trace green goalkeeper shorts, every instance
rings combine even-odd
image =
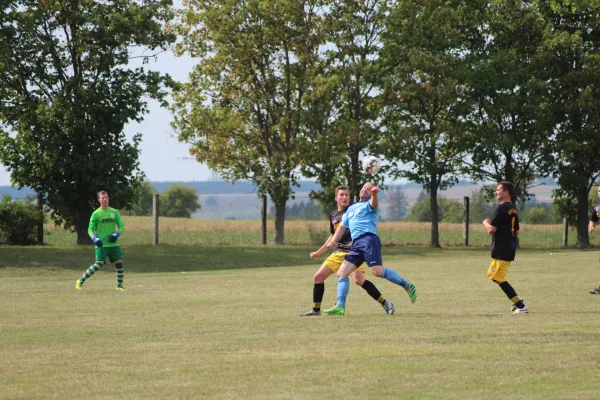
[[[122,260],[123,258],[122,252],[119,245],[112,247],[96,247],[95,252],[96,261],[101,261],[106,263],[107,256],[112,263],[118,260]]]

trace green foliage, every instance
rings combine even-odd
[[[386,0],[328,2],[327,7],[323,9],[324,19],[323,36],[328,44],[319,60],[318,73],[309,89],[304,96],[304,102],[309,112],[305,124],[308,132],[301,170],[304,176],[317,178],[323,189],[315,192],[310,197],[328,205],[334,197],[334,188],[341,184],[348,185],[353,200],[358,200],[360,189],[366,179],[381,184],[384,178],[385,165],[380,174],[366,177],[361,167],[361,158],[367,153],[372,153],[378,141],[381,122],[380,115],[381,103],[379,98],[383,75],[387,72],[378,62],[381,51],[381,34],[385,29],[386,17],[394,1]]]
[[[151,216],[153,211],[153,198],[155,191],[150,182],[146,180],[139,185],[135,189],[133,195],[133,202],[128,208],[121,211],[121,215],[146,216]]]
[[[521,221],[529,224],[550,224],[551,220],[547,209],[543,207],[534,207],[529,210]]]
[[[470,88],[469,96],[473,104],[471,116],[473,123],[468,132],[469,158],[464,160],[462,170],[476,181],[499,181],[508,180],[514,184],[513,202],[517,203],[517,199],[523,202],[529,198],[529,183],[538,174],[548,174],[552,150],[547,132],[553,130],[547,114],[548,105],[544,98],[544,82],[540,81],[538,74],[541,65],[536,57],[542,42],[546,22],[537,8],[525,1],[499,0],[488,4],[480,15],[482,28],[477,40],[471,43],[472,73],[468,74],[467,81]]]
[[[600,145],[600,60],[598,53],[600,19],[596,1],[568,2],[549,1],[539,3],[540,10],[547,20],[547,31],[539,53],[539,57],[544,66],[540,78],[547,82],[547,102],[551,105],[550,109],[554,126],[552,137],[555,160],[552,164],[554,177],[557,179],[561,189],[554,191],[554,196],[562,211],[577,228],[577,245],[582,248],[589,246],[589,236],[587,231],[589,191],[600,174],[600,158],[597,153]]]
[[[496,187],[492,185],[487,188],[483,188],[479,191],[473,192],[470,198],[470,204],[469,219],[470,223],[481,223],[485,219],[491,219],[493,215],[496,202],[494,199],[493,191],[486,190]]]
[[[12,182],[20,187],[27,186],[44,195],[54,220],[67,226],[75,225],[81,242],[89,242],[86,231],[90,213],[97,205],[96,192],[107,189],[116,208],[126,207],[131,201],[134,189],[143,179],[138,160],[141,135],[135,135],[130,142],[123,132],[124,125],[132,121],[139,122],[147,111],[147,97],[164,100],[163,84],[170,82],[169,78],[140,66],[153,56],[138,56],[140,67],[130,63],[133,56],[141,51],[161,52],[174,40],[174,35],[163,29],[172,16],[171,2],[167,0],[51,1],[25,0],[4,1],[0,21],[0,120],[7,132],[0,132],[0,160],[11,173]]]
[[[5,243],[11,245],[28,245],[37,244],[37,229],[38,225],[43,219],[42,211],[37,206],[31,199],[19,200],[13,201],[10,196],[4,196],[0,202],[0,243]]]
[[[442,218],[442,222],[447,223],[460,223],[464,222],[465,214],[464,206],[462,202],[458,200],[454,199],[449,199],[442,197],[441,200]]]
[[[384,115],[386,130],[382,132],[381,149],[393,163],[392,176],[408,178],[412,182],[422,183],[426,191],[435,193],[456,183],[459,162],[465,150],[461,145],[465,130],[464,117],[471,111],[466,100],[465,76],[471,64],[461,55],[461,49],[466,49],[468,44],[468,30],[461,30],[462,21],[468,24],[467,7],[458,7],[460,2],[449,2],[434,0],[427,0],[410,7],[399,6],[394,8],[389,17],[387,31],[383,36],[383,53],[381,62],[393,71],[385,77],[385,110]]]
[[[438,222],[451,223],[462,223],[464,220],[464,207],[461,201],[440,196],[438,199]],[[406,220],[420,222],[432,222],[433,218],[433,213],[431,212],[430,197],[426,195],[420,197],[417,202],[413,204]]]
[[[316,1],[279,0],[275,1],[251,0],[243,2],[224,0],[199,0],[184,3],[177,28],[184,39],[177,48],[179,54],[187,53],[200,60],[186,82],[175,94],[172,109],[175,115],[173,126],[178,132],[179,140],[190,144],[192,153],[198,161],[204,162],[226,180],[248,179],[257,185],[259,197],[267,193],[276,205],[274,242],[282,245],[286,201],[293,196],[293,189],[299,178],[298,170],[304,154],[302,123],[312,117],[303,105],[303,98],[311,83],[315,73],[319,47],[323,44],[320,3]]]
[[[198,202],[198,196],[195,190],[189,186],[174,184],[161,195],[159,213],[163,216],[168,217],[191,218],[191,215],[201,208],[201,206]]]
[[[470,20],[471,9],[462,1],[426,0],[417,2],[410,2],[410,7],[400,4],[389,13],[386,32],[382,36],[383,49],[380,62],[389,72],[384,77],[382,118],[385,129],[380,132],[381,138],[379,148],[391,162],[391,176],[402,177],[421,184],[432,197],[431,210],[432,229],[431,246],[439,247],[438,221],[443,218],[436,215],[440,206],[435,205],[439,191],[454,185],[458,180],[459,168],[467,152],[464,141],[471,109],[466,78],[472,65],[468,57],[469,42],[478,23]]]

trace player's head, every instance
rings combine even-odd
[[[361,201],[369,200],[371,197],[371,189],[375,186],[372,182],[368,182],[363,185],[363,186],[360,191],[359,198],[360,196]]]
[[[597,188],[597,194],[600,199],[600,184]]]
[[[338,206],[338,208],[346,208],[349,206],[350,202],[350,197],[349,188],[346,186],[338,186],[335,190],[335,200]]]
[[[503,181],[498,183],[495,194],[496,194],[496,198],[497,200],[505,202],[506,201],[510,201],[512,197],[514,189],[514,185],[510,182],[506,181]]]
[[[102,208],[103,207],[107,207],[109,203],[109,197],[107,192],[105,191],[101,191],[97,193],[98,199],[98,200]]]

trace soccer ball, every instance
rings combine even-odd
[[[375,174],[379,171],[381,167],[381,163],[379,159],[377,157],[373,156],[366,156],[362,161],[362,165],[363,171],[367,174]]]

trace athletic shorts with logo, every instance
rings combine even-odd
[[[360,265],[364,262],[370,267],[381,265],[383,265],[381,253],[381,243],[380,238],[375,234],[371,233],[367,233],[360,236],[354,240],[350,252],[345,256],[345,260],[355,265]]]

